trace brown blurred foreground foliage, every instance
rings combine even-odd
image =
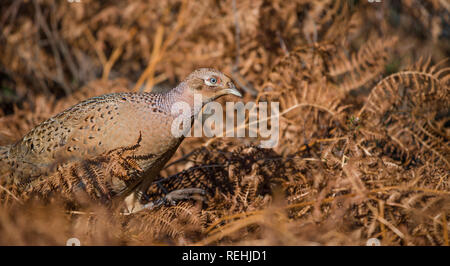
[[[12,143],[40,122],[86,98],[111,92],[163,90],[171,87],[197,67],[213,67],[231,75],[245,95],[244,101],[280,101],[280,139],[276,149],[261,149],[255,139],[193,138],[185,140],[170,164],[160,175],[171,178],[160,182],[167,190],[199,186],[208,192],[205,201],[186,201],[126,216],[96,203],[81,209],[69,209],[56,197],[45,204],[38,200],[27,201],[4,184],[5,177],[0,175],[0,245],[64,245],[68,238],[78,237],[83,245],[363,245],[370,238],[379,238],[383,245],[449,245],[450,213],[450,143],[450,72],[448,56],[450,49],[450,5],[444,0],[408,0],[373,3],[366,1],[338,1],[226,0],[105,1],[83,0],[79,3],[50,0],[5,0],[0,5],[0,145]],[[161,186],[155,184],[148,189],[148,201],[164,196]]]

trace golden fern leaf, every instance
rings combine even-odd
[[[273,67],[268,79],[263,86],[263,92],[260,93],[259,97],[263,98],[267,97],[270,101],[278,101],[280,105],[280,141],[289,145],[281,145],[289,150],[282,152],[291,153],[298,151],[300,147],[307,143],[312,139],[326,137],[330,134],[329,130],[331,125],[338,124],[342,110],[341,107],[341,100],[345,95],[343,91],[332,81],[328,75],[328,64],[330,55],[336,47],[329,45],[320,45],[318,44],[312,47],[300,47],[296,49],[287,56],[279,59]]]
[[[398,42],[396,36],[391,38],[383,39],[372,38],[355,53],[348,57],[343,49],[338,49],[335,57],[332,57],[330,67],[329,74],[339,80],[339,87],[347,91],[353,90],[363,86],[374,79],[384,71],[386,64],[388,60],[389,50],[391,48]]]
[[[332,41],[342,38],[350,28],[351,13],[352,9],[347,1],[320,0],[306,3],[301,3],[298,8],[302,18],[300,22],[305,39],[311,44],[312,43],[318,42],[323,40]]]
[[[450,95],[449,91],[450,67],[442,67],[446,60],[432,66],[429,59],[425,62],[420,61],[410,69],[390,75],[376,85],[369,96],[366,103],[360,111],[358,117],[363,118],[366,124],[371,130],[378,131],[382,130],[387,138],[397,145],[408,157],[413,156],[417,159],[443,163],[446,167],[450,167],[449,156],[449,142],[448,125],[450,109]]]
[[[142,211],[132,215],[125,228],[128,235],[134,235],[141,241],[153,242],[161,240],[166,241],[170,241],[182,238],[189,233],[200,233],[205,223],[204,217],[199,208],[189,203],[184,202],[175,206],[163,207],[150,211]]]

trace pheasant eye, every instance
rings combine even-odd
[[[210,80],[209,80],[212,84],[216,84],[217,83],[217,79],[215,78],[210,78]]]

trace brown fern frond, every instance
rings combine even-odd
[[[423,63],[421,62],[410,69],[389,76],[378,83],[374,88],[368,98],[367,102],[359,112],[359,117],[365,120],[367,125],[375,131],[384,131],[387,137],[397,144],[405,153],[414,155],[417,160],[420,155],[431,162],[441,162],[448,168],[450,164],[449,159],[449,138],[447,126],[448,116],[450,109],[449,83],[450,79],[450,68],[442,66],[445,62],[432,66],[429,59]]]
[[[344,49],[338,49],[336,56],[332,57],[329,72],[331,76],[335,78],[339,84],[338,86],[347,92],[361,87],[370,82],[374,81],[376,77],[383,73],[390,54],[389,50],[394,47],[397,42],[397,37],[387,38],[377,38],[373,37],[366,42],[357,52],[347,56]]]
[[[303,16],[300,22],[302,26],[302,33],[309,44],[322,41],[324,40],[332,42],[336,41],[338,39],[342,39],[350,29],[351,24],[350,23],[354,11],[348,1],[340,1],[321,0],[308,3],[301,3],[298,8]]]
[[[132,235],[140,243],[144,241],[149,244],[167,239],[181,239],[190,234],[199,234],[202,230],[202,226],[205,222],[199,208],[190,203],[184,202],[175,206],[167,207],[162,207],[153,211],[143,211],[133,215],[130,219],[125,229],[128,235]],[[185,243],[176,243],[179,244],[187,244]]]
[[[326,73],[328,73],[328,63],[331,53],[336,49],[332,45],[318,44],[312,47],[300,47],[296,49],[287,56],[282,58],[272,67],[272,71],[263,86],[263,92],[258,96],[262,99],[266,98],[271,101],[279,101],[280,105],[280,140],[290,142],[284,147],[290,147],[285,152],[289,153],[297,151],[303,145],[314,139],[328,137],[330,125],[335,125],[340,123],[341,118],[340,114],[343,110],[340,105],[345,92],[338,87]]]

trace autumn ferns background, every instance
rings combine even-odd
[[[81,207],[67,204],[71,197],[61,184],[70,177],[64,175],[40,177],[39,181],[45,196],[38,198],[9,184],[7,172],[0,176],[0,245],[64,245],[68,238],[78,237],[83,245],[364,245],[369,238],[379,238],[383,245],[449,245],[450,213],[450,66],[450,3],[437,0],[407,0],[372,3],[367,1],[245,0],[83,1],[79,3],[51,0],[7,0],[0,3],[0,145],[13,143],[41,121],[86,98],[111,92],[165,90],[172,87],[197,67],[213,67],[230,75],[244,94],[244,101],[276,101],[280,103],[280,137],[278,146],[272,149],[258,148],[259,141],[251,138],[187,138],[161,174],[162,180],[150,186],[142,200],[150,202],[175,189],[197,187],[207,192],[203,199],[179,202],[173,206],[165,206],[128,215],[102,203],[105,199],[85,202]],[[127,177],[121,166],[132,163],[121,150],[93,158],[106,170],[79,171],[80,176],[105,180],[114,176]],[[71,167],[78,168],[91,162],[78,160]]]

